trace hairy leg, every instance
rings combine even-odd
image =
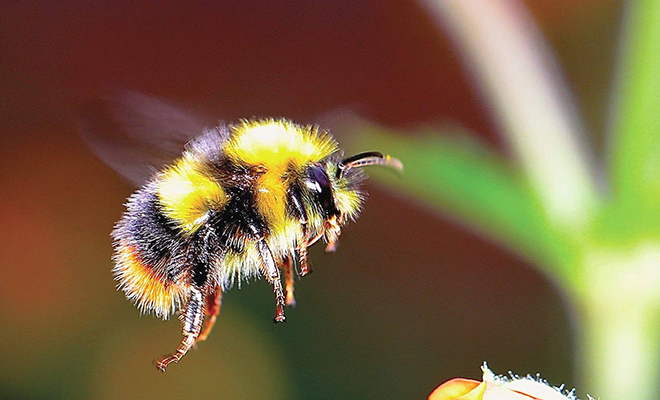
[[[206,304],[205,311],[206,309],[206,314],[209,318],[205,322],[203,329],[198,338],[196,342],[205,341],[212,330],[218,316],[220,312],[221,307],[222,295],[222,288],[218,286],[210,293],[205,297]]]
[[[197,288],[193,288],[186,307],[186,311],[181,316],[183,338],[175,353],[160,358],[155,361],[155,365],[160,371],[164,372],[169,364],[173,362],[176,363],[182,358],[195,343],[199,335],[203,323],[204,315],[204,305],[201,291]]]
[[[298,253],[300,265],[300,276],[304,276],[312,272],[311,268],[309,267],[308,256],[307,245],[308,244],[304,243],[298,248]]]
[[[288,256],[284,258],[282,265],[284,272],[286,287],[286,293],[285,304],[288,306],[295,306],[296,303],[294,295],[294,285],[293,262],[291,256]]]
[[[285,298],[281,281],[279,269],[275,263],[273,256],[264,239],[262,238],[257,242],[257,246],[262,262],[262,266],[263,272],[266,278],[273,286],[276,302],[276,314],[274,320],[275,323],[282,323],[286,321],[284,313]]]

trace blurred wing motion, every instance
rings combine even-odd
[[[181,155],[186,143],[193,138],[202,134],[205,126],[200,120],[163,101],[134,92],[121,92],[120,94],[91,104],[84,109],[79,123],[81,134],[95,153],[104,161],[122,175],[137,186],[141,186],[157,171]]]

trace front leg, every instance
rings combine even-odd
[[[185,311],[181,316],[183,338],[175,353],[161,358],[155,361],[155,365],[161,372],[165,372],[168,365],[173,362],[176,363],[182,358],[195,343],[199,335],[203,323],[204,315],[204,306],[202,292],[196,288],[192,288]]]
[[[279,269],[276,264],[272,254],[264,238],[260,238],[257,243],[257,248],[261,258],[263,272],[267,280],[273,285],[276,302],[276,314],[274,320],[275,323],[281,323],[286,322],[284,311],[285,299]]]
[[[305,210],[299,189],[292,188],[288,190],[287,194],[289,211],[293,217],[297,219],[301,227],[302,237],[297,249],[299,257],[300,269],[300,275],[304,276],[311,272],[308,261],[307,248],[310,244],[308,220],[309,221],[307,214]]]

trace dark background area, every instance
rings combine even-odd
[[[380,124],[406,128],[422,125],[462,125],[506,152],[488,113],[446,33],[438,32],[421,8],[413,1],[255,1],[180,3],[170,1],[135,4],[131,2],[3,2],[0,6],[0,322],[0,399],[118,398],[337,399],[423,399],[438,383],[456,376],[479,378],[479,366],[486,360],[495,372],[540,373],[553,384],[574,384],[569,312],[555,288],[529,264],[459,225],[373,184],[366,186],[371,196],[359,221],[345,228],[338,253],[326,254],[317,245],[310,254],[315,273],[296,283],[298,306],[287,311],[288,324],[272,325],[273,301],[270,287],[262,280],[227,292],[217,327],[208,340],[161,376],[151,364],[153,358],[173,350],[181,337],[178,323],[141,315],[116,289],[111,274],[110,229],[123,210],[122,203],[134,189],[95,156],[78,135],[76,120],[79,110],[110,88],[130,89],[172,101],[209,118],[228,121],[255,116],[283,116],[309,124],[338,109],[351,109]],[[574,91],[593,141],[599,145],[603,128],[621,14],[620,1],[527,0],[527,5],[547,36]]]

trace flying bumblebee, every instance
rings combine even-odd
[[[114,255],[114,275],[119,287],[141,311],[166,319],[177,311],[182,324],[183,339],[174,353],[154,361],[163,373],[169,364],[178,362],[194,344],[207,339],[220,311],[222,293],[243,280],[263,276],[273,287],[276,307],[274,322],[285,322],[284,306],[294,304],[294,274],[297,264],[300,277],[309,273],[307,248],[323,237],[328,252],[333,250],[344,225],[357,217],[365,198],[359,186],[365,177],[361,168],[370,165],[385,165],[401,170],[400,161],[377,152],[367,152],[344,158],[331,134],[315,126],[301,126],[284,119],[245,120],[233,125],[222,125],[206,130],[192,117],[169,105],[141,94],[128,93],[88,109],[81,123],[82,134],[102,159],[140,188],[127,199],[126,210],[112,232]]]

